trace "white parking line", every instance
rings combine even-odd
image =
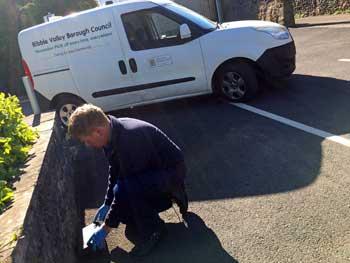
[[[241,103],[229,103],[232,105],[237,107],[257,114],[276,121],[295,128],[306,132],[323,138],[327,140],[332,141],[345,146],[350,147],[350,140],[321,130],[311,127],[295,121],[288,119],[272,113],[262,110],[259,109],[249,105]]]
[[[350,59],[338,59],[339,62],[350,62]]]

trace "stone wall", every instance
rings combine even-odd
[[[288,26],[294,26],[295,22],[294,23],[293,3],[288,0],[220,0],[222,5],[223,18],[226,22],[230,21],[258,19],[267,20],[287,25]],[[176,0],[174,1],[196,11],[213,20],[217,21],[215,0]]]
[[[227,21],[243,20],[250,19],[257,19],[258,17],[260,0],[221,0],[223,13],[224,20]]]
[[[84,255],[82,237],[82,229],[85,225],[84,214],[86,208],[97,208],[100,204],[93,198],[99,195],[99,202],[103,201],[108,173],[108,163],[102,151],[90,149],[79,143],[67,139],[65,130],[55,122],[54,113],[50,112],[41,115],[31,116],[26,121],[38,130],[40,137],[31,150],[31,157],[27,162],[19,181],[15,183],[14,201],[9,209],[0,215],[0,263],[67,263],[80,262],[81,256]],[[98,192],[98,189],[103,189],[103,192]]]
[[[258,18],[262,20],[272,21],[278,23],[283,24],[289,26],[294,26],[295,24],[293,8],[293,4],[292,1],[284,0],[285,1],[279,0],[267,0],[263,1],[260,1]]]
[[[291,1],[285,0],[248,0],[222,0],[224,17],[224,21],[246,20],[253,19],[266,20],[271,21],[289,26],[293,26],[295,25],[293,9],[293,5]]]
[[[295,8],[295,12],[296,14],[300,14],[306,16],[310,16],[326,14],[332,14],[350,9],[350,0],[294,0]]]
[[[81,235],[82,222],[81,210],[77,199],[76,192],[77,178],[74,174],[72,168],[73,159],[78,148],[71,145],[65,140],[65,136],[63,130],[56,126],[52,132],[51,136],[40,171],[40,173],[26,215],[23,226],[23,232],[14,249],[10,259],[6,262],[31,262],[35,263],[66,262],[76,262],[78,253],[82,243],[82,233]]]
[[[215,20],[216,22],[216,11],[215,0],[175,0],[173,1],[179,4],[180,4],[198,12],[212,20]]]
[[[305,16],[309,16],[327,14],[332,14],[350,9],[350,0],[220,0],[222,4],[222,8],[224,21],[231,21],[253,19],[258,19],[271,21],[290,26],[295,26],[294,14],[297,14]],[[217,20],[215,0],[176,0],[174,1],[196,11],[213,20]]]

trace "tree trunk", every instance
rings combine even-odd
[[[21,66],[21,61],[19,49],[17,40],[17,36],[19,29],[19,11],[16,4],[16,0],[7,0],[7,12],[8,16],[7,16],[9,28],[8,29],[8,40],[7,49],[8,51],[7,56],[8,80],[8,88],[11,94],[16,94],[14,95],[20,96],[24,95],[24,90],[22,87],[21,79],[20,79],[22,71]]]
[[[283,9],[284,17],[284,25],[290,27],[294,27],[295,25],[294,8],[293,0],[283,0],[283,5],[284,11]]]

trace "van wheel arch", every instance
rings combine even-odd
[[[223,96],[222,91],[220,86],[222,79],[222,73],[228,68],[233,65],[242,65],[249,70],[254,72],[256,76],[256,82],[258,82],[258,80],[262,79],[264,75],[262,70],[257,64],[257,63],[250,59],[241,57],[237,57],[239,58],[234,58],[227,60],[218,66],[214,73],[212,77],[212,87],[213,93],[217,96]],[[244,101],[248,99],[253,96],[249,96],[249,98],[239,99],[236,101]],[[259,85],[254,83],[253,86],[256,86],[255,89],[257,89],[257,85]],[[252,92],[256,94],[256,91]],[[230,99],[228,99],[234,101],[236,100]]]
[[[82,98],[74,94],[70,93],[61,93],[56,95],[55,95],[51,101],[50,106],[51,109],[56,109],[57,106],[59,101],[63,100],[65,98],[75,97],[75,98],[80,100],[84,102],[85,103],[86,103]]]
[[[62,93],[57,95],[56,95],[51,102],[51,108],[56,110],[56,115],[57,119],[63,127],[67,127],[68,121],[68,119],[67,119],[72,112],[70,112],[66,118],[63,118],[60,113],[60,112],[65,105],[66,104],[72,106],[77,107],[85,103],[86,103],[83,99],[76,95],[68,93]]]

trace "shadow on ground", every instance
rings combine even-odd
[[[262,195],[291,191],[307,186],[313,182],[318,175],[322,157],[321,146],[322,138],[288,127],[277,122],[237,108],[225,102],[209,96],[187,99],[112,112],[117,117],[127,116],[148,121],[159,127],[164,131],[183,149],[188,169],[187,185],[190,201],[213,200],[240,197]],[[350,131],[350,123],[348,119],[350,93],[349,82],[330,78],[296,75],[287,83],[285,88],[268,90],[250,104],[262,109],[305,124],[337,134],[342,134]],[[107,167],[102,153],[97,151],[92,152],[84,151],[77,165],[85,177],[81,182],[82,192],[89,194],[84,200],[84,208],[95,208],[99,206],[104,196],[107,178]]]
[[[189,213],[187,220],[188,224],[188,229],[182,223],[174,224],[175,223],[166,224],[167,234],[162,241],[150,255],[142,258],[132,258],[124,249],[117,247],[112,249],[110,254],[111,255],[85,261],[89,263],[116,262],[131,263],[135,262],[150,263],[155,262],[180,263],[207,263],[211,262],[230,263],[239,263],[226,252],[221,245],[220,241],[213,231],[205,225],[204,221],[197,215],[193,213]]]
[[[117,111],[111,113],[118,117],[132,117],[151,122],[162,129],[183,149],[188,168],[187,187],[190,201],[199,201],[225,199],[273,194],[296,190],[312,184],[319,174],[322,161],[322,138],[292,128],[243,110],[210,96],[206,96]],[[298,75],[294,75],[283,89],[269,89],[249,104],[296,121],[337,134],[344,134],[350,132],[350,123],[348,119],[350,92],[348,81],[329,78]],[[168,224],[169,235],[156,252],[148,262],[237,262],[223,250],[217,237],[198,216],[192,214],[193,227],[187,230],[180,224]],[[103,202],[107,179],[107,164],[101,151],[84,151],[80,154],[76,163],[79,174],[81,204],[84,209],[96,209]],[[131,262],[126,252],[118,248],[112,248],[112,259],[119,262]]]
[[[115,112],[114,115],[133,117],[148,121],[159,127],[164,131],[183,149],[188,169],[187,185],[190,201],[196,201],[211,200],[278,193],[294,190],[308,185],[313,182],[318,174],[321,156],[320,149],[321,138],[297,132],[290,128],[260,117],[210,97],[203,97],[136,108],[128,112],[124,111]],[[99,153],[95,152],[92,158],[98,162],[87,162],[84,158],[78,166],[85,171],[86,181],[81,180],[81,186],[85,185],[88,195],[84,202],[85,207],[92,208],[98,207],[103,200],[107,179],[107,171],[105,163]],[[296,164],[301,164],[293,170],[287,168]],[[307,162],[304,155],[308,155]],[[275,133],[274,137],[269,136]]]
[[[255,100],[250,104],[259,108],[282,116],[290,119],[336,135],[345,135],[350,133],[350,123],[349,119],[350,105],[350,81],[326,77],[304,75],[298,74],[294,74],[289,80],[281,84],[281,88],[267,89],[263,95]]]

